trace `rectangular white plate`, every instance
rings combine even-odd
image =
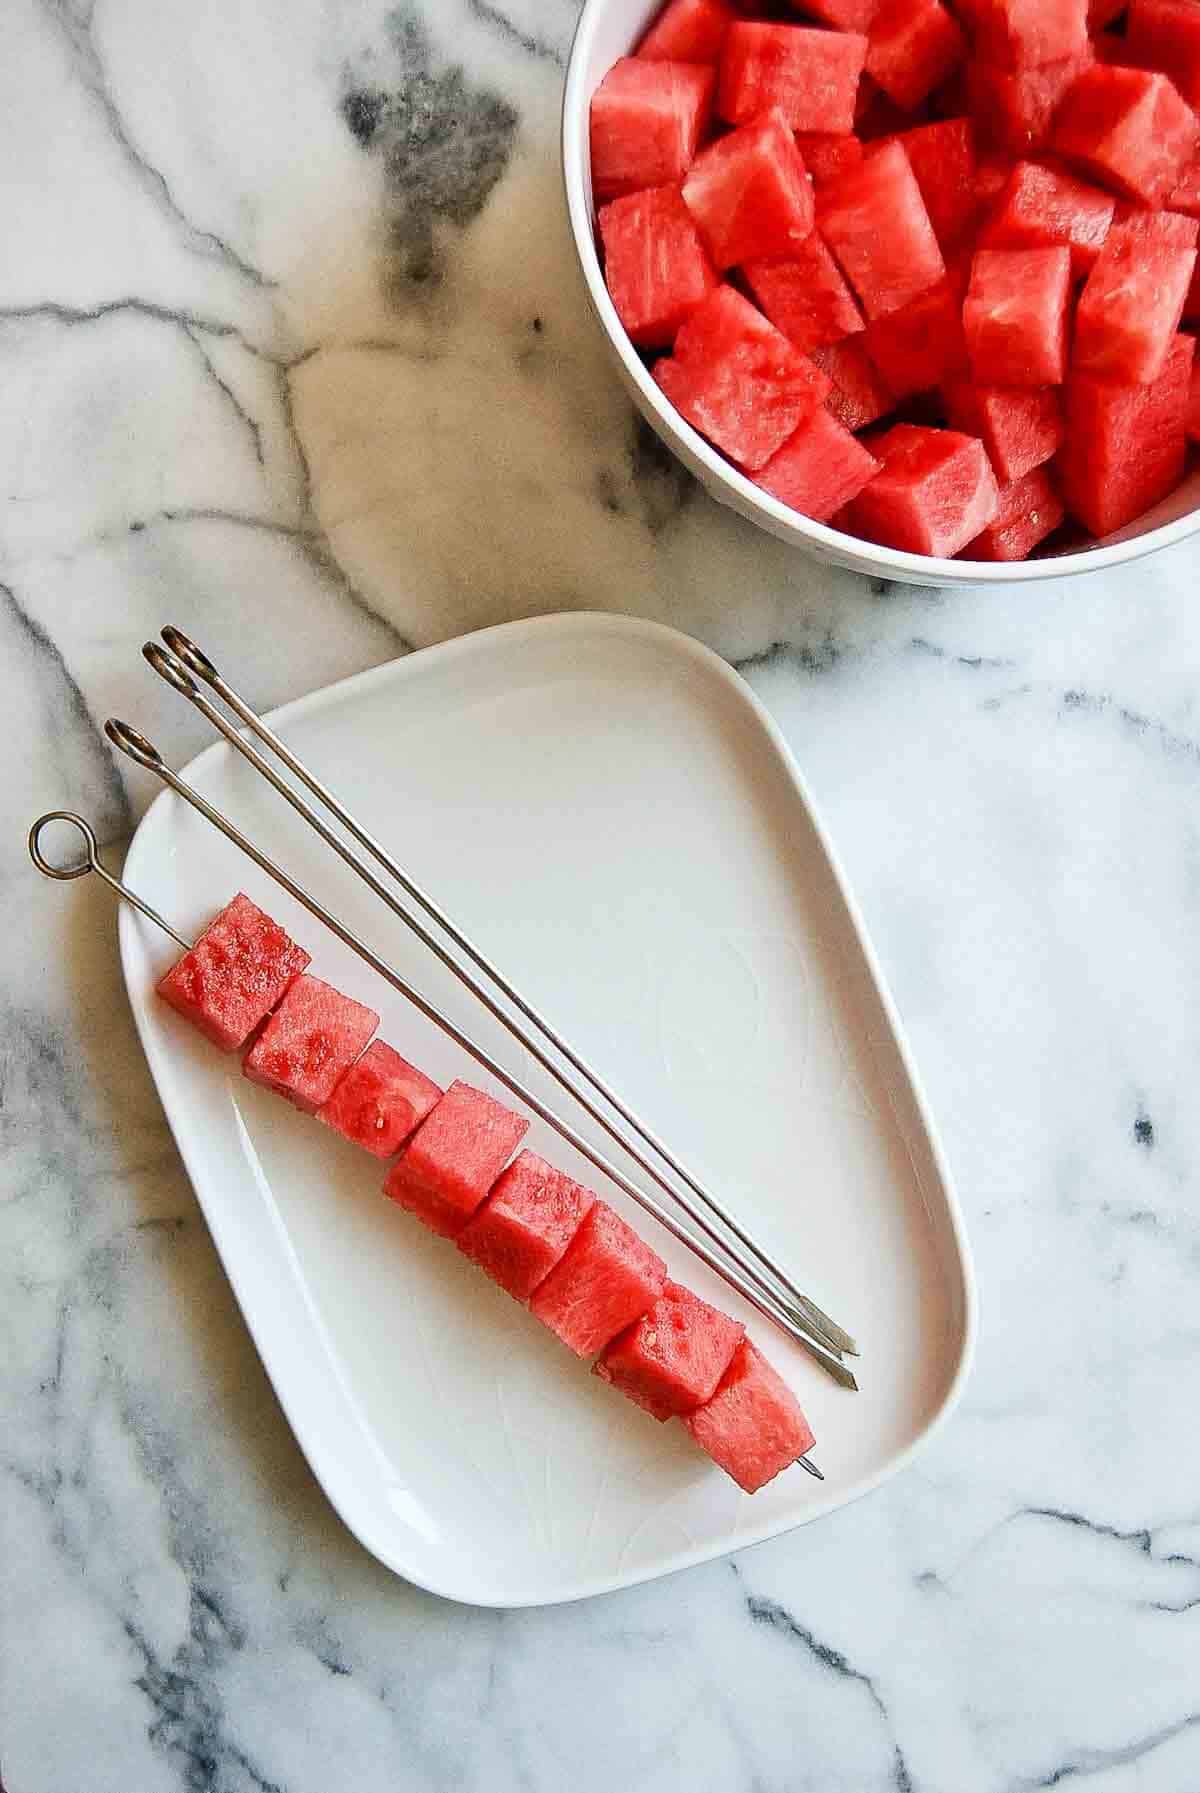
[[[844,1392],[616,1191],[603,1189],[701,1295],[737,1312],[795,1387],[815,1429],[824,1485],[793,1468],[750,1499],[707,1462],[678,1425],[660,1426],[585,1372],[531,1316],[380,1194],[384,1167],[257,1088],[152,995],[172,944],[130,910],[121,914],[122,961],[139,1032],[173,1130],[250,1330],[303,1451],[345,1524],[384,1562],[414,1582],[460,1600],[496,1606],[554,1602],[627,1585],[771,1536],[846,1503],[901,1467],[957,1399],[975,1332],[973,1285],[961,1220],[879,970],[784,742],[746,685],[713,654],[680,634],[628,619],[575,615],[511,624],[412,655],[283,707],[278,729],[527,992],[862,1345],[859,1395]],[[238,888],[272,912],[314,955],[314,971],[382,1011],[382,1034],[444,1084],[457,1074],[489,1087],[476,1066],[174,795],[162,793],[139,828],[126,862],[127,881],[182,929],[194,931]],[[195,759],[184,776],[553,1105],[567,1099],[223,742]],[[547,1127],[534,1123],[527,1142],[594,1187],[599,1179]]]

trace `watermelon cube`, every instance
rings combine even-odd
[[[1051,144],[1055,152],[1120,195],[1151,207],[1163,204],[1195,154],[1200,133],[1200,122],[1166,75],[1137,69],[1097,64],[1085,71],[1068,91],[1055,118]]]
[[[615,63],[592,96],[590,118],[592,188],[598,201],[680,180],[692,162],[710,117],[716,77],[712,66],[679,62],[659,62],[629,57]]]
[[[966,42],[956,21],[939,0],[881,0],[869,31],[865,67],[872,80],[901,108],[910,112],[952,73],[965,56]]]
[[[1089,374],[1072,372],[1066,387],[1066,440],[1058,459],[1060,487],[1069,512],[1095,536],[1104,536],[1127,525],[1168,494],[1179,480],[1184,465],[1189,398],[1195,343],[1191,337],[1178,335],[1157,381],[1121,386]]]
[[[1022,250],[979,250],[975,256],[963,312],[963,325],[974,377],[979,384],[1010,386],[1042,386],[1059,384],[1065,376],[1067,344],[1067,317],[1071,288],[1071,254],[1066,247]]]
[[[846,510],[853,531],[882,544],[910,552],[946,557],[954,556],[991,521],[998,507],[998,488],[982,442],[951,430],[899,424],[868,444],[882,464],[881,470]]]
[[[719,61],[728,27],[736,15],[725,0],[669,0],[638,46],[637,55],[642,58],[714,65]]]
[[[717,105],[721,117],[731,124],[744,124],[768,109],[779,108],[793,131],[844,133],[853,130],[856,94],[867,51],[867,38],[860,33],[827,31],[786,24],[739,20],[729,27],[721,63]]]
[[[1144,235],[1130,235],[1119,225],[1086,281],[1077,308],[1072,365],[1081,372],[1107,378],[1119,384],[1148,383],[1160,375],[1180,321],[1197,260],[1195,248],[1174,247]],[[1180,217],[1180,222],[1195,229],[1194,221]]]
[[[682,322],[718,282],[692,217],[675,186],[663,186],[618,198],[599,210],[598,226],[604,250],[605,279],[614,305],[632,341],[642,348],[670,347]]]
[[[1200,222],[1184,213],[1169,210],[1155,211],[1128,210],[1123,215],[1120,206],[1105,247],[1114,247],[1123,243],[1151,243],[1174,249],[1195,249],[1200,239]]]
[[[805,132],[796,134],[795,140],[806,170],[814,186],[821,187],[853,168],[861,165],[864,153],[862,144],[855,134]]]
[[[1189,401],[1186,422],[1186,433],[1189,440],[1200,441],[1200,367],[1193,366],[1191,376]]]
[[[863,346],[861,336],[852,336],[836,344],[814,350],[811,357],[832,382],[826,402],[828,409],[848,430],[857,431],[877,421],[893,409],[896,401]]]
[[[287,932],[240,892],[215,917],[192,948],[162,977],[156,992],[222,1051],[237,1051],[310,963],[310,955],[292,941]]]
[[[840,32],[867,33],[879,0],[802,0],[791,0],[791,4],[798,10]]]
[[[1015,165],[978,240],[979,246],[994,249],[1045,248],[1065,245],[1071,250],[1072,276],[1083,276],[1092,268],[1108,236],[1116,204],[1112,196],[1063,171],[1023,160]]]
[[[965,371],[967,359],[963,327],[961,287],[949,276],[899,310],[873,321],[867,328],[863,340],[868,354],[897,401],[940,385],[945,380]]]
[[[457,1236],[457,1247],[490,1275],[502,1288],[519,1300],[526,1301],[562,1257],[596,1198],[593,1194],[535,1154],[525,1150],[502,1172],[484,1203]]]
[[[529,1122],[483,1092],[456,1080],[428,1115],[393,1166],[384,1184],[384,1193],[443,1237],[456,1237],[484,1199],[528,1129]]]
[[[868,318],[874,319],[901,308],[944,277],[945,266],[921,193],[902,143],[894,140],[868,157],[860,168],[851,171],[818,193],[817,214],[819,229],[857,294]]]
[[[861,314],[837,266],[820,237],[814,231],[787,261],[752,261],[745,264],[743,274],[762,311],[799,351],[806,354],[813,348],[839,340],[864,328]]]
[[[974,223],[977,208],[976,179],[977,170],[973,128],[969,119],[965,117],[946,119],[903,132],[899,139],[908,157],[931,224],[944,255],[958,247]]]
[[[1016,72],[976,58],[968,65],[967,86],[969,107],[982,140],[994,147],[1024,156],[1042,147],[1048,139],[1056,109],[1066,93],[1095,58],[1089,48],[1080,54]]]
[[[667,1279],[663,1260],[602,1199],[595,1200],[561,1258],[531,1296],[529,1309],[579,1357],[595,1356],[612,1339],[653,1306]]]
[[[811,233],[814,217],[813,190],[795,141],[779,113],[774,112],[713,142],[696,160],[682,187],[683,199],[696,222],[701,237],[714,263],[720,270],[756,258],[788,255]]]
[[[432,1110],[443,1094],[439,1086],[408,1062],[383,1040],[375,1039],[341,1077],[328,1101],[317,1111],[317,1119],[381,1159],[391,1157]]]
[[[959,0],[959,8],[971,31],[975,56],[980,60],[1012,71],[1047,65],[1086,52],[1088,41],[1087,0]]]
[[[657,362],[653,376],[682,415],[734,461],[751,471],[763,465],[804,420],[822,403],[830,387],[829,379],[733,288],[722,285],[692,315],[679,332],[673,356]]]
[[[975,386],[967,382],[952,382],[943,389],[947,418],[951,428],[981,439],[1002,488],[1021,481],[1028,473],[1053,458],[1062,443],[1064,431],[1059,395],[1055,388],[1004,388]]]
[[[594,1366],[594,1372],[660,1421],[691,1412],[711,1398],[745,1334],[745,1326],[708,1304],[684,1286],[668,1281],[653,1306],[609,1343]]]
[[[1000,487],[998,510],[992,521],[963,551],[963,558],[987,561],[1011,561],[1025,559],[1036,546],[1060,526],[1065,516],[1065,508],[1045,468],[1040,465],[1015,483]]]
[[[1200,107],[1200,10],[1193,0],[1131,0],[1125,34],[1126,61],[1130,65],[1159,71],[1169,76],[1185,101],[1194,108]]]
[[[821,407],[809,418],[755,476],[756,483],[796,511],[824,523],[854,497],[878,471],[878,464],[859,441],[828,409]]]
[[[1200,219],[1200,156],[1196,156],[1186,165],[1178,182],[1169,195],[1165,203],[1174,212]]]
[[[812,1448],[815,1437],[791,1389],[748,1338],[741,1343],[712,1397],[682,1421],[698,1446],[748,1494],[755,1493]]]
[[[305,1112],[314,1113],[329,1101],[340,1079],[366,1048],[379,1023],[379,1014],[310,975],[304,973],[289,986],[287,993],[262,1030],[243,1063],[245,1077],[276,1092]]]

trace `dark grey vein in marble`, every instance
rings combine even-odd
[[[193,328],[185,326],[185,334],[194,346],[208,377],[218,389],[241,427],[249,437],[256,459],[260,466],[265,466],[265,460],[262,427],[243,404],[234,389],[221,375],[203,344],[201,334]]]
[[[1044,1776],[1026,1777],[1012,1783],[1006,1793],[1041,1793],[1079,1778],[1084,1778],[1141,1761],[1159,1748],[1200,1724],[1199,1711],[1127,1744],[1105,1749],[1086,1747],[1079,1750]]]
[[[474,17],[495,30],[503,40],[536,59],[547,61],[560,68],[565,65],[565,57],[562,51],[541,35],[524,31],[499,7],[486,0],[467,0],[468,11]]]

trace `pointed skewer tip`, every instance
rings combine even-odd
[[[802,1456],[796,1460],[799,1466],[816,1479],[825,1480],[823,1473],[807,1456]]]

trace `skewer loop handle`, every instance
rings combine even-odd
[[[31,827],[28,837],[28,849],[34,865],[44,876],[57,881],[72,881],[100,868],[98,844],[94,831],[86,820],[74,812],[55,810],[41,815]],[[76,828],[83,837],[87,856],[77,864],[65,866],[54,866],[41,851],[41,836],[46,826],[56,822],[64,822]]]

